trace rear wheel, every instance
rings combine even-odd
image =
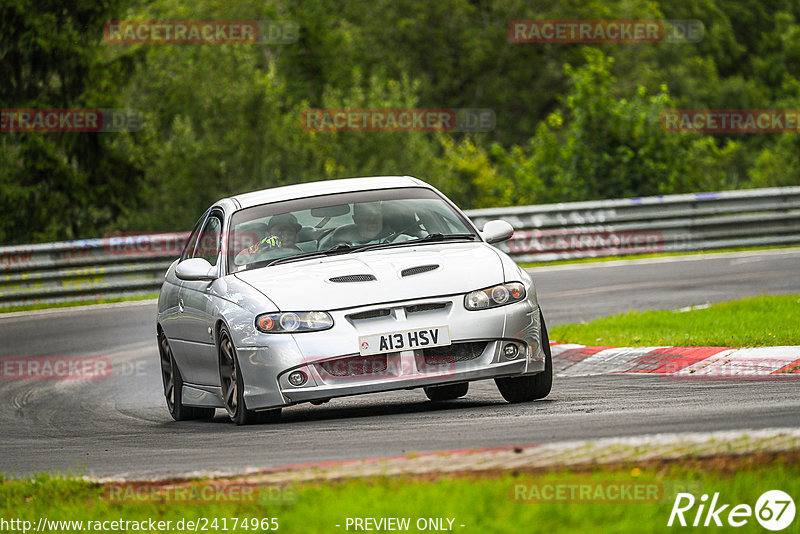
[[[201,419],[211,419],[215,413],[215,408],[188,407],[182,404],[182,391],[183,381],[166,336],[162,330],[158,337],[162,379],[167,407],[173,419],[177,421]]]
[[[427,397],[432,401],[443,401],[452,400],[466,395],[468,391],[469,385],[468,381],[462,383],[450,384],[438,386],[430,386],[424,387],[424,391]]]
[[[273,422],[280,420],[281,408],[255,412],[246,408],[244,397],[244,387],[242,375],[240,371],[235,349],[227,328],[223,327],[220,331],[219,338],[219,369],[223,398],[226,410],[232,421],[238,425],[243,425]]]
[[[517,377],[497,378],[495,382],[503,398],[510,403],[527,402],[545,397],[550,393],[552,385],[552,361],[548,335],[544,319],[540,310],[541,344],[545,357],[545,371],[533,375]]]

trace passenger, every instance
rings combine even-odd
[[[331,234],[323,238],[320,243],[320,249],[324,250],[341,244],[360,245],[378,243],[385,239],[393,239],[400,234],[386,219],[390,218],[390,213],[386,213],[381,202],[354,203],[352,217],[353,223],[339,227]],[[412,213],[409,220],[415,220]]]

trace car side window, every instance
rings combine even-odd
[[[212,214],[206,222],[199,236],[197,248],[193,256],[205,259],[213,266],[217,263],[219,255],[221,242],[221,235],[222,223],[218,216]]]
[[[199,218],[192,231],[183,249],[180,258],[181,262],[182,261],[188,258],[192,257],[202,225],[206,218],[206,214],[205,214]]]

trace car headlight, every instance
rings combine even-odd
[[[521,301],[526,298],[526,293],[524,285],[518,282],[504,284],[481,290],[474,291],[469,293],[465,296],[464,305],[467,310],[477,310],[493,308]]]
[[[263,314],[256,317],[255,324],[257,329],[262,332],[269,333],[295,333],[325,330],[333,327],[333,318],[326,312],[316,312],[294,312],[272,313]]]

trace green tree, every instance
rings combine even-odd
[[[96,235],[138,198],[140,174],[127,158],[115,152],[110,146],[114,133],[21,133],[1,132],[0,145],[0,208],[3,214],[0,224],[0,240],[11,244],[34,240],[51,240]],[[112,0],[97,2],[38,0],[4,0],[0,5],[0,18],[3,30],[0,34],[0,70],[3,82],[0,86],[0,108],[115,108],[118,84],[124,84],[135,59],[130,55],[108,60],[100,44],[103,23],[119,14],[120,2]]]
[[[563,102],[563,110],[554,111],[539,126],[535,135],[524,150],[513,150],[502,161],[517,189],[515,196],[523,202],[551,202],[608,198],[615,198],[720,189],[730,186],[731,165],[740,146],[734,142],[727,142],[720,148],[710,136],[668,133],[661,128],[660,113],[675,106],[664,85],[656,95],[650,96],[642,85],[631,98],[619,93],[617,80],[611,72],[612,59],[595,48],[585,48],[586,63],[580,67],[565,66],[565,74],[569,77],[571,88]]]

